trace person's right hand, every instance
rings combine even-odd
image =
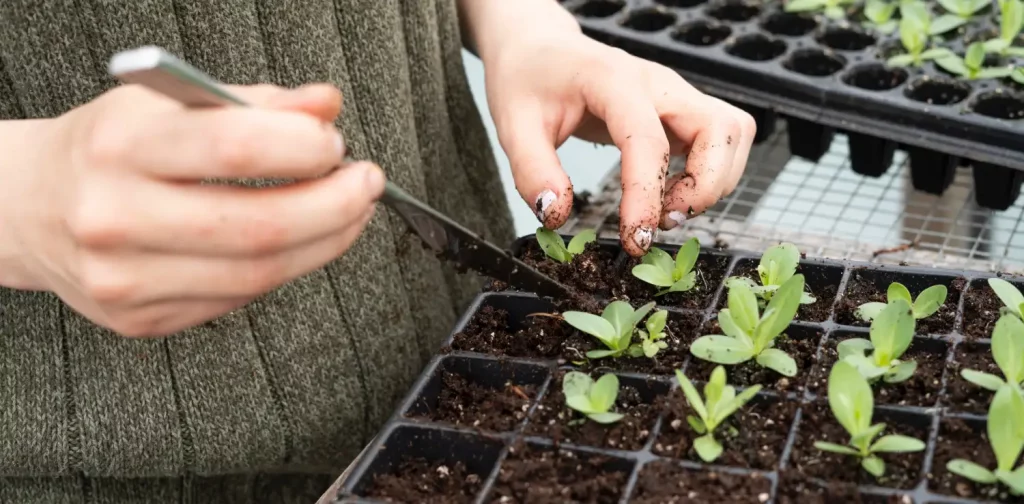
[[[254,108],[190,109],[139,86],[121,86],[60,117],[45,121],[22,164],[0,174],[8,195],[0,205],[0,227],[11,229],[20,259],[28,268],[34,288],[50,290],[90,320],[129,337],[168,335],[218,317],[291,280],[319,268],[347,250],[369,222],[384,185],[384,174],[376,165],[362,161],[341,167],[345,144],[331,123],[341,111],[341,93],[329,85],[316,85],[290,90],[269,86],[231,87]],[[199,182],[208,179],[296,179],[294,184],[259,189]]]

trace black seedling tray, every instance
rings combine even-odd
[[[595,347],[595,341],[555,318],[538,315],[555,312],[557,303],[522,291],[483,292],[462,317],[440,352],[431,362],[344,483],[337,502],[373,502],[374,478],[395,473],[408,456],[425,460],[415,480],[402,478],[399,489],[463,487],[473,490],[464,500],[442,495],[409,494],[410,502],[600,502],[948,503],[994,502],[1002,496],[984,495],[968,481],[945,472],[951,445],[988,451],[982,434],[990,393],[967,384],[959,376],[960,365],[993,372],[988,336],[1000,310],[985,281],[991,274],[812,259],[804,259],[799,268],[827,313],[801,312],[779,345],[795,356],[801,371],[795,378],[744,371],[744,365],[727,367],[729,382],[740,388],[760,382],[765,387],[745,409],[739,436],[714,465],[703,464],[686,447],[690,436],[673,368],[680,367],[699,388],[713,367],[689,355],[687,344],[710,330],[726,291],[719,277],[697,309],[682,309],[685,298],[659,306],[669,311],[669,349],[661,351],[669,362],[681,354],[678,365],[644,365],[645,359],[606,359],[587,364],[573,363],[579,354]],[[829,458],[809,445],[826,435],[827,421],[810,428],[809,419],[831,416],[823,393],[836,342],[851,336],[869,337],[861,324],[845,324],[848,311],[871,296],[883,295],[890,281],[902,282],[914,295],[937,282],[949,286],[948,300],[930,324],[920,323],[911,351],[920,368],[907,383],[876,388],[874,421],[889,424],[885,432],[908,434],[927,441],[926,452],[886,461],[896,489],[872,479],[851,460]],[[609,430],[591,422],[579,428],[569,428],[562,407],[560,374],[571,369],[619,375],[622,388],[615,407],[628,415]],[[727,264],[723,276],[748,273],[760,254],[703,249],[697,265]],[[613,277],[633,264],[613,240],[600,240],[589,249],[616,252],[602,272]],[[511,248],[518,257],[530,258],[536,238],[527,235]],[[683,501],[650,492],[678,483],[672,492]],[[445,412],[439,413],[442,396],[450,398]],[[1023,288],[1024,278],[1007,278]],[[674,254],[677,246],[658,245]],[[464,392],[469,383],[476,392]],[[555,476],[556,485],[544,485]]]
[[[1020,139],[1024,129],[1024,96],[1019,85],[1008,79],[968,80],[954,77],[930,61],[920,68],[888,68],[884,63],[888,57],[904,52],[897,32],[885,36],[863,27],[862,1],[849,9],[848,20],[835,21],[821,15],[784,13],[781,0],[569,0],[561,3],[577,17],[586,35],[675,69],[700,89],[747,109],[758,123],[758,141],[770,136],[778,113],[787,119],[791,153],[816,162],[828,149],[836,130],[848,133],[852,168],[860,174],[878,177],[890,167],[896,147],[906,148],[910,157],[913,183],[916,189],[939,195],[949,187],[958,164],[973,164],[977,202],[983,207],[1006,210],[1017,198],[1024,175],[1024,151]],[[967,42],[998,32],[998,7],[994,0],[990,10],[943,39],[942,45],[962,55]],[[934,0],[929,2],[936,16],[942,9]],[[1007,57],[1005,63],[1024,63]]]

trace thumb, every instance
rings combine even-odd
[[[343,101],[340,90],[330,84],[311,84],[291,89],[270,85],[242,86],[235,86],[233,91],[252,105],[279,110],[288,110],[311,115],[325,122],[333,122],[341,113]]]
[[[573,187],[568,177],[563,170],[555,150],[554,133],[545,129],[543,120],[540,115],[518,112],[498,128],[499,142],[509,159],[516,187],[521,196],[530,207],[545,228],[554,230],[564,225],[572,210],[573,196]]]

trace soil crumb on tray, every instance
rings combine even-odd
[[[518,330],[510,330],[510,318],[508,312],[485,305],[472,319],[463,331],[455,335],[451,347],[457,350],[518,357],[557,358],[561,353],[564,340],[575,330],[559,317],[543,316],[531,316],[524,319],[524,327]]]
[[[954,459],[965,459],[989,469],[995,469],[997,463],[988,438],[984,422],[969,423],[963,420],[946,418],[941,422],[937,439],[929,486],[934,492],[960,498],[992,500],[1007,503],[1024,503],[1024,497],[1010,495],[1007,488],[1003,484],[989,485],[981,485],[945,470],[947,463]]]
[[[494,504],[559,504],[568,503],[613,504],[619,501],[629,476],[628,462],[595,455],[585,455],[563,449],[551,450],[521,445],[510,449],[509,455],[502,464],[490,500]]]
[[[497,389],[471,382],[459,374],[445,371],[442,375],[442,386],[436,408],[425,417],[436,422],[443,422],[499,432],[512,431],[525,417],[532,398],[536,395],[536,387],[532,385],[514,385],[510,383],[506,387]]]
[[[864,327],[868,327],[870,323],[862,320],[854,314],[860,305],[870,302],[887,302],[886,291],[888,284],[880,288],[873,282],[861,276],[864,272],[855,270],[851,275],[841,300],[837,303],[836,316],[837,322],[841,324]],[[956,278],[951,282],[944,305],[935,313],[928,317],[917,321],[915,333],[919,335],[932,334],[946,334],[954,331],[956,313],[961,293],[966,286],[967,282],[966,278]],[[911,290],[911,294],[915,297],[920,294],[920,290]],[[899,281],[900,276],[893,274],[892,281]]]
[[[637,504],[673,504],[696,503],[735,504],[766,503],[770,497],[771,482],[762,476],[755,474],[744,476],[708,470],[689,470],[672,463],[662,461],[646,464],[638,476],[636,489],[629,502]]]
[[[1002,372],[995,363],[989,345],[965,343],[958,346],[955,351],[953,360],[948,363],[949,370],[947,387],[943,403],[952,411],[986,415],[994,393],[964,379],[960,374],[962,370],[967,369],[988,373],[1003,378]]]
[[[451,504],[471,503],[482,486],[483,478],[468,471],[460,461],[452,465],[442,462],[429,462],[423,459],[406,458],[399,465],[396,472],[391,474],[379,474],[374,477],[372,483],[363,496],[381,500],[387,502],[442,504]]]

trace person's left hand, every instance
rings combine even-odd
[[[571,135],[593,142],[614,143],[622,152],[622,200],[620,210],[620,234],[624,249],[634,257],[644,254],[652,242],[655,228],[669,229],[704,211],[734,190],[745,167],[756,128],[753,118],[741,110],[695,89],[674,71],[593,40],[576,31],[546,31],[539,28],[517,37],[485,62],[488,101],[501,144],[509,158],[517,189],[547,229],[556,229],[566,222],[572,207],[572,185],[561,167],[555,150]],[[686,170],[666,182],[670,155],[687,154]]]

